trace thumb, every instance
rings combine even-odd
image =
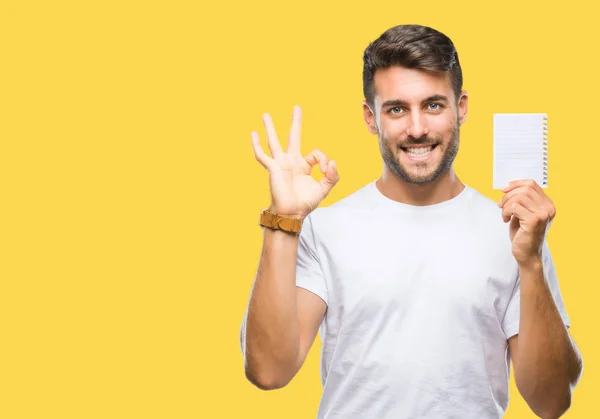
[[[320,182],[327,194],[339,180],[339,175],[337,171],[337,167],[334,160],[330,160],[326,167],[325,175]]]

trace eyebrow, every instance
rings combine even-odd
[[[402,100],[396,99],[394,100],[389,100],[383,103],[381,107],[383,108],[393,106],[409,106],[408,102]],[[421,104],[430,103],[428,102],[442,101],[449,102],[448,98],[446,96],[442,95],[433,95],[421,101]]]

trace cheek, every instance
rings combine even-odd
[[[397,139],[404,139],[404,134],[406,130],[406,123],[399,119],[393,120],[395,119],[382,119],[380,128],[382,133],[384,133],[386,138]]]
[[[441,137],[445,140],[449,139],[453,133],[456,127],[456,121],[451,118],[441,118],[437,120],[432,122],[430,126],[430,135],[439,138]]]
[[[430,121],[430,128],[432,131],[445,132],[450,131],[454,128],[455,124],[455,120],[451,116],[447,115],[441,116],[441,114],[439,118],[435,118]]]
[[[384,144],[388,144],[390,141],[390,134],[386,127],[380,127],[380,136],[381,140]]]

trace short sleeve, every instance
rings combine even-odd
[[[313,225],[311,218],[312,213],[304,220],[300,234],[297,256],[296,281],[296,286],[306,289],[320,297],[327,305],[328,301],[328,293],[325,279],[316,249]]]
[[[563,322],[567,328],[570,327],[570,321],[565,308],[563,299],[560,290],[557,275],[549,247],[545,239],[543,246],[542,255],[544,277],[548,285]],[[502,327],[507,339],[519,333],[520,305],[520,276],[517,280],[502,323]]]

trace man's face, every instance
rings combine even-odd
[[[374,110],[364,105],[365,118],[370,131],[378,134],[381,153],[385,164],[395,175],[406,182],[414,184],[425,184],[431,182],[450,169],[458,152],[459,140],[459,128],[466,119],[467,103],[467,95],[464,91],[457,105],[448,74],[440,75],[396,66],[386,69],[377,70],[374,77],[375,87]]]

